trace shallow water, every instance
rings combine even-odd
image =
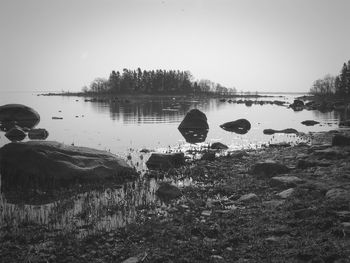
[[[295,112],[288,108],[275,105],[253,105],[248,107],[243,104],[234,104],[211,98],[200,99],[196,98],[175,97],[161,98],[129,98],[130,102],[87,102],[80,97],[40,96],[28,93],[7,93],[0,96],[0,105],[11,103],[20,103],[34,108],[42,116],[38,128],[45,128],[50,132],[47,139],[80,146],[85,146],[105,150],[120,155],[125,159],[129,156],[128,162],[139,170],[146,170],[145,163],[149,155],[138,152],[141,148],[154,149],[159,151],[192,149],[194,146],[186,142],[177,128],[188,110],[198,108],[206,114],[210,128],[204,143],[198,146],[218,141],[228,145],[231,149],[250,148],[258,147],[264,144],[284,142],[296,142],[302,139],[294,135],[264,135],[262,131],[267,128],[278,129],[293,128],[303,133],[332,130],[338,127],[339,120],[344,117],[343,113],[332,112],[324,113],[317,111],[305,111]],[[13,204],[8,202],[4,194],[0,194],[0,226],[10,225],[14,226],[23,223],[40,223],[56,229],[80,229],[84,231],[91,229],[104,229],[108,230],[122,226],[134,220],[138,214],[138,209],[151,206],[156,203],[160,204],[154,193],[157,188],[157,181],[153,179],[140,179],[133,183],[129,183],[117,189],[107,189],[101,192],[92,192],[80,194],[67,199],[44,205]],[[240,118],[246,118],[251,122],[252,128],[247,134],[241,135],[224,131],[218,125]],[[282,97],[272,98],[263,98],[260,100],[283,100],[291,103],[294,98],[293,94]],[[305,120],[313,120],[320,121],[319,125],[308,127],[300,123]],[[0,138],[0,147],[9,142],[1,131]],[[62,117],[62,120],[53,120],[52,117]]]

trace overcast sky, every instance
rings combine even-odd
[[[338,74],[344,62],[350,60],[350,0],[135,0],[0,0],[0,90],[57,91],[65,90],[79,91],[83,85],[87,85],[96,77],[108,77],[111,71],[126,68],[190,70],[196,79],[203,78],[245,91],[308,91],[313,81],[322,77],[327,73]]]

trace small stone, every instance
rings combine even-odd
[[[139,262],[139,258],[137,257],[131,257],[123,261],[121,262],[123,263],[138,263]]]
[[[295,176],[282,176],[278,177],[275,177],[271,178],[271,184],[275,186],[296,186],[298,184],[303,182],[303,180]]]
[[[346,190],[338,188],[334,188],[327,191],[326,196],[327,199],[332,200],[349,200],[350,198],[350,192]]]
[[[210,216],[212,213],[213,212],[209,210],[206,210],[202,211],[201,215],[204,216]]]
[[[290,197],[295,191],[295,189],[294,188],[290,188],[288,189],[283,191],[277,194],[280,198],[286,199]]]
[[[266,238],[265,241],[272,243],[277,242],[281,239],[280,238],[275,236],[273,236]]]
[[[257,195],[253,193],[250,193],[248,194],[243,195],[236,201],[241,202],[255,201],[259,198],[258,197]]]

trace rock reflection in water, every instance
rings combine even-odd
[[[188,143],[200,143],[205,141],[208,133],[208,129],[178,129],[182,135]]]
[[[103,229],[109,231],[109,230],[124,226],[128,223],[133,222],[137,215],[138,208],[143,207],[147,207],[156,201],[155,192],[157,185],[156,180],[147,180],[141,179],[135,182],[128,183],[118,189],[107,189],[103,191],[92,191],[76,195],[70,198],[43,205],[32,205],[14,204],[8,203],[3,194],[0,195],[0,228],[7,225],[14,227],[22,224],[31,223],[47,225],[50,228],[64,230],[70,230],[79,229],[83,231],[91,232]]]

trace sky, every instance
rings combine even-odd
[[[307,92],[315,80],[329,73],[333,75],[339,74],[343,63],[350,60],[350,0],[58,0],[0,0],[0,91],[77,91],[98,77],[107,78],[112,70],[135,69],[139,67],[146,70],[161,69],[190,70],[195,80],[208,79],[221,84],[229,88],[234,87],[239,91],[258,91]]]

